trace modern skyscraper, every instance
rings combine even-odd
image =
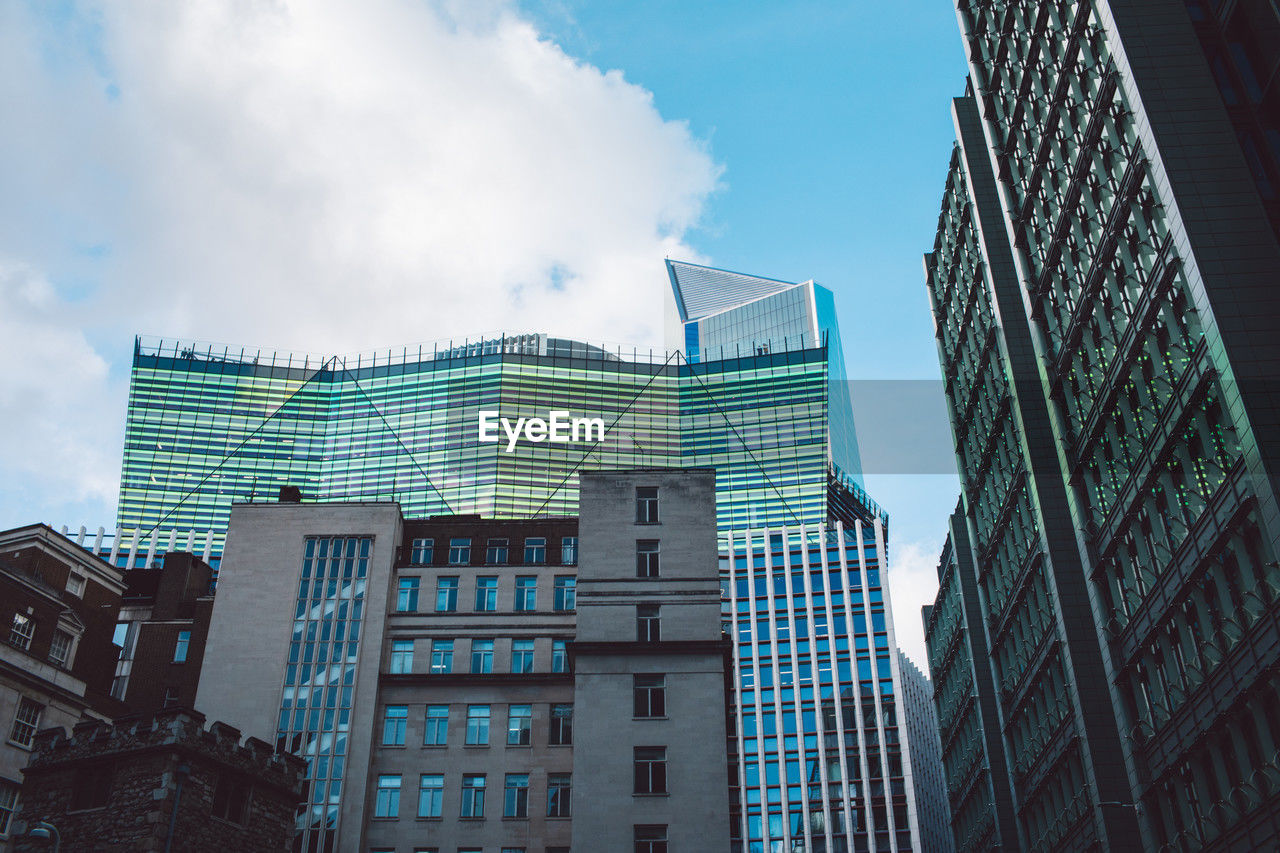
[[[1279,832],[1276,746],[1280,741],[1280,639],[1274,614],[1280,583],[1280,411],[1272,393],[1280,346],[1274,183],[1280,140],[1275,127],[1280,10],[1264,0],[1226,4],[1156,0],[1098,0],[1069,4],[959,0],[957,7],[972,83],[953,106],[957,137],[935,243],[925,262],[957,452],[980,611],[1021,844],[1029,849],[1191,849],[1271,844]]]
[[[932,686],[924,673],[899,650],[899,670],[902,676],[901,687],[902,715],[907,731],[908,760],[914,792],[919,828],[920,850],[952,853],[954,849],[950,826],[950,814],[936,711],[934,706]]]
[[[786,291],[823,325],[740,352],[727,330],[718,336],[720,355],[686,360],[681,352],[607,350],[545,335],[523,335],[351,357],[311,356],[139,340],[135,348],[118,515],[124,549],[155,531],[214,531],[216,561],[231,502],[273,497],[282,486],[298,486],[306,497],[334,500],[398,500],[410,516],[473,512],[502,519],[577,512],[576,472],[580,467],[711,466],[720,472],[717,501],[720,530],[775,524],[820,523],[833,516],[832,484],[840,483],[864,505],[875,507],[861,490],[851,410],[830,293],[809,283]],[[719,316],[752,341],[760,323],[755,302],[724,307]],[[512,438],[522,419],[544,423]]]

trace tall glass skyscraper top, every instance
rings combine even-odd
[[[224,530],[232,502],[274,497],[282,486],[299,487],[304,498],[335,500],[398,500],[409,516],[465,512],[500,518],[577,514],[577,471],[583,468],[715,466],[720,530],[823,522],[853,505],[869,519],[879,511],[858,487],[857,453],[838,337],[828,292],[809,283],[762,296],[765,303],[794,292],[807,315],[829,314],[829,324],[742,350],[724,332],[714,347],[700,340],[696,359],[672,352],[611,349],[532,333],[349,357],[304,355],[139,339],[135,347],[117,524],[142,536],[153,530]],[[745,342],[773,316],[760,303],[729,295],[736,303],[718,315]]]

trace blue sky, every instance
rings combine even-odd
[[[952,139],[948,100],[963,89],[965,63],[953,11],[941,2],[561,2],[385,0],[284,0],[275,4],[139,4],[117,0],[69,0],[55,4],[0,1],[0,166],[7,179],[0,205],[0,357],[11,367],[0,380],[0,527],[29,523],[112,525],[133,335],[142,334],[319,352],[347,352],[501,329],[539,329],[608,341],[659,343],[664,254],[784,280],[815,279],[835,292],[850,375],[856,379],[937,380],[938,368],[920,262],[932,241]],[[868,489],[892,514],[896,620],[904,648],[920,659],[918,605],[933,598],[933,567],[959,484],[952,474],[867,477]]]

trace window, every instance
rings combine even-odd
[[[449,709],[449,705],[429,705],[426,709],[424,740],[424,745],[435,746],[442,746],[447,745]]]
[[[180,631],[176,640],[173,658],[173,662],[177,663],[181,663],[187,660],[191,636],[191,631]]]
[[[636,576],[640,578],[654,578],[659,577],[659,540],[636,540]]]
[[[576,609],[576,577],[570,576],[556,576],[555,581],[553,606],[556,611],[571,611]]]
[[[552,673],[563,673],[567,671],[567,643],[563,640],[553,640],[552,659]]]
[[[66,586],[66,590],[76,597],[83,597],[84,592],[86,585],[86,578],[73,572],[69,574]]]
[[[58,666],[63,667],[69,666],[70,651],[73,637],[65,631],[55,630],[52,638],[50,647],[49,660]]]
[[[578,561],[578,537],[575,536],[571,537],[562,537],[561,544],[561,563],[564,565],[576,565]]]
[[[573,704],[568,704],[551,704],[549,743],[553,745],[572,745],[572,726]]]
[[[175,707],[179,705],[180,697],[180,689],[173,687],[166,687],[165,690],[162,707],[165,708]]]
[[[416,577],[403,577],[398,580],[397,612],[416,612],[418,608],[418,597],[420,578]]]
[[[496,610],[498,577],[478,577],[477,582],[475,602],[475,610],[482,612]]]
[[[667,825],[634,825],[634,853],[667,853]]]
[[[398,818],[401,780],[401,775],[379,775],[377,783],[374,816],[380,818]]]
[[[512,745],[527,746],[531,744],[531,726],[532,710],[530,705],[509,705],[507,744]]]
[[[466,745],[489,745],[490,711],[490,705],[468,705],[467,712],[466,737],[465,741]]]
[[[488,540],[486,555],[486,563],[492,565],[502,565],[508,563],[508,539],[504,538],[492,538]]]
[[[492,673],[493,660],[494,640],[472,640],[471,665],[471,672],[478,674]]]
[[[656,604],[641,604],[636,607],[637,619],[637,641],[643,643],[660,641],[661,637],[660,626],[660,606]]]
[[[393,640],[391,644],[390,667],[390,674],[403,674],[412,672],[413,666],[413,660],[414,644],[412,640]]]
[[[70,807],[72,811],[102,808],[108,804],[113,780],[113,768],[109,765],[98,765],[82,768],[76,772],[73,782]]]
[[[501,853],[526,853],[527,848],[523,847],[501,847]]]
[[[655,524],[659,522],[658,507],[658,487],[636,487],[636,523],[641,524]]]
[[[412,540],[410,563],[414,565],[428,565],[432,563],[433,559],[433,551],[434,541],[430,538],[416,538]]]
[[[437,582],[436,612],[453,612],[457,610],[459,578],[454,576],[452,577],[439,577]]]
[[[430,672],[434,674],[447,674],[452,672],[454,640],[432,640]]]
[[[242,780],[225,774],[218,777],[213,797],[212,808],[212,816],[242,825],[246,824],[249,816],[249,803],[250,787]]]
[[[384,724],[382,744],[390,746],[405,746],[405,741],[408,712],[407,706],[386,706],[384,716]]]
[[[533,576],[518,576],[516,580],[515,595],[515,611],[532,611],[536,609],[536,588],[537,578]]]
[[[666,747],[660,746],[634,747],[634,794],[667,794],[666,775]]]
[[[550,773],[548,777],[548,798],[547,817],[571,817],[571,774],[565,773]]]
[[[506,774],[504,790],[504,817],[513,818],[528,818],[528,794],[529,776],[525,774]]]
[[[484,806],[486,779],[484,774],[469,774],[463,776],[462,789],[461,818],[482,818],[484,814]]]
[[[511,673],[532,673],[534,666],[534,640],[514,640],[512,644],[512,652]]]
[[[453,538],[450,540],[449,565],[466,565],[470,563],[470,554],[471,540],[468,538]]]
[[[444,779],[442,774],[423,774],[420,778],[418,810],[418,816],[426,818],[442,818],[442,806]]]
[[[39,725],[40,717],[43,709],[42,705],[22,696],[11,729],[9,737],[10,742],[23,747],[31,747]]]
[[[525,540],[524,559],[525,564],[533,565],[544,564],[546,561],[546,541],[545,537],[527,537]]]
[[[13,815],[18,812],[18,797],[19,787],[0,778],[0,839],[7,836]]]
[[[13,617],[9,639],[9,644],[27,651],[30,647],[35,629],[35,621],[22,613],[15,613]]]

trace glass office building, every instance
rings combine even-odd
[[[830,294],[808,282],[786,292],[803,293],[810,316],[823,304],[827,324],[742,350],[727,337],[697,344],[697,355],[600,347],[534,333],[344,357],[306,355],[139,339],[135,346],[118,514],[123,538],[146,538],[154,530],[213,531],[216,559],[232,502],[275,498],[281,487],[297,487],[305,500],[397,500],[408,516],[474,512],[494,519],[577,514],[577,472],[580,468],[715,467],[719,474],[717,499],[720,529],[821,522],[832,516],[832,483],[843,482],[873,514],[879,511],[861,491],[853,420]],[[521,419],[549,420],[556,411],[564,421],[561,438],[525,432],[512,442],[498,419],[517,429]],[[757,305],[740,300],[736,309],[720,312],[745,340],[752,340]],[[491,413],[484,441],[480,413]],[[574,430],[572,419],[599,420]]]
[[[755,853],[803,851],[918,851],[919,828],[901,689],[903,675],[893,631],[883,559],[885,544],[883,524],[856,521],[750,530],[725,535],[720,551],[724,627],[734,641],[736,767],[731,772],[731,829],[734,850]]]

